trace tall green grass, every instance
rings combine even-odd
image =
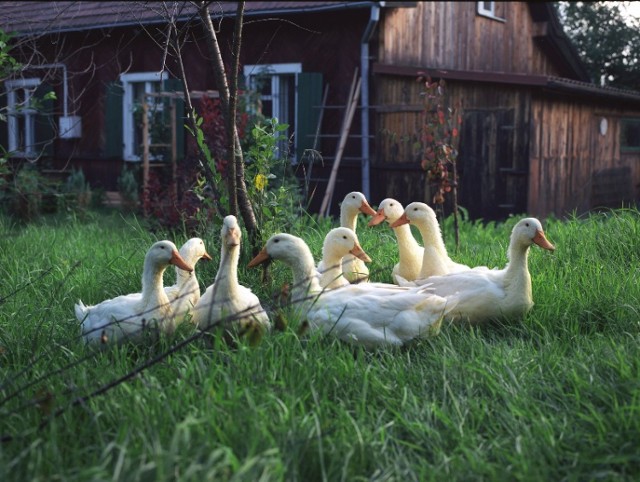
[[[157,239],[170,238],[179,246],[188,238],[185,234],[149,233],[135,218],[101,214],[82,220],[53,218],[22,227],[0,217],[0,438],[0,480],[302,480],[633,480],[640,471],[640,248],[640,212],[622,209],[582,218],[545,220],[545,232],[558,249],[554,254],[532,247],[529,259],[535,302],[534,310],[521,321],[480,327],[447,326],[439,336],[402,349],[367,352],[315,334],[297,335],[298,320],[288,318],[290,329],[265,337],[259,346],[230,348],[214,338],[197,339],[165,357],[171,348],[195,333],[185,326],[176,335],[139,346],[125,345],[95,352],[81,343],[72,305],[79,299],[91,304],[116,295],[140,290],[141,264],[147,248]],[[468,264],[503,268],[513,218],[503,223],[462,223],[460,252],[454,251],[451,219],[443,224],[451,257]],[[390,282],[390,271],[397,258],[396,240],[387,225],[368,228],[363,218],[358,229],[361,244],[374,261],[370,267],[374,279]],[[261,270],[247,270],[248,246],[244,246],[238,278],[272,308],[274,295],[291,276],[285,266],[272,264],[269,281],[263,283]],[[219,260],[219,230],[213,227],[200,233],[214,261],[196,266],[203,289],[213,281]],[[331,224],[308,217],[291,232],[306,239],[316,257],[320,256],[322,241]],[[88,396],[155,358],[160,361],[101,394]],[[167,271],[165,284],[173,283],[173,271]]]

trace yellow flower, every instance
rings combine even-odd
[[[267,184],[267,177],[262,174],[257,174],[254,180],[254,184],[257,190],[259,191],[263,191]]]

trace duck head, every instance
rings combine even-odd
[[[512,231],[512,238],[516,243],[528,246],[535,244],[546,250],[555,251],[555,246],[547,240],[541,222],[535,218],[524,218],[515,225]]]
[[[279,233],[270,237],[266,244],[258,254],[249,262],[248,267],[254,267],[267,262],[271,259],[276,259],[291,263],[294,262],[299,255],[301,243],[304,244],[303,240],[295,236],[285,233]]]
[[[326,236],[323,245],[323,257],[327,258],[332,255],[341,258],[349,253],[365,262],[371,262],[370,258],[363,250],[359,243],[356,233],[346,227],[333,228]]]
[[[373,218],[369,221],[368,226],[375,226],[386,220],[391,225],[402,216],[404,209],[401,203],[391,198],[385,198],[380,204],[376,213]]]
[[[181,269],[189,272],[193,272],[193,267],[188,264],[179,253],[177,248],[173,242],[166,240],[160,241],[153,244],[145,256],[145,262],[150,261],[155,264],[168,266],[170,264],[174,265]]]
[[[225,246],[228,248],[241,245],[240,244],[242,233],[236,217],[232,215],[229,215],[224,218],[221,230],[221,238]]]
[[[213,258],[207,253],[203,240],[200,238],[192,238],[185,242],[182,246],[179,252],[183,259],[189,264],[194,265],[201,259],[208,261]]]
[[[413,224],[420,223],[434,229],[438,227],[438,221],[434,210],[426,204],[421,202],[411,202],[405,209],[403,213],[396,221],[391,224],[392,228],[398,227],[404,224],[413,223]]]
[[[341,209],[351,215],[361,212],[367,215],[373,216],[377,213],[369,204],[365,196],[360,192],[352,192],[346,195],[341,205]]]

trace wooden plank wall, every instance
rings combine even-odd
[[[526,89],[486,84],[453,82],[446,84],[451,104],[461,100],[465,111],[461,135],[460,156],[458,162],[460,174],[460,204],[469,208],[472,218],[498,219],[512,213],[517,214],[526,211],[529,138],[530,95]],[[377,198],[393,197],[404,203],[416,200],[431,202],[431,195],[425,188],[425,175],[420,166],[422,155],[421,135],[424,119],[421,92],[424,86],[414,79],[404,77],[380,76],[377,81],[376,138],[376,158],[372,161],[373,176],[372,192]]]
[[[562,217],[575,211],[580,214],[597,207],[603,194],[608,195],[609,203],[617,204],[614,197],[617,191],[619,203],[640,199],[640,153],[620,153],[621,110],[603,104],[579,102],[560,97],[536,96],[532,102],[529,190],[528,206],[531,214],[542,217],[552,214]],[[599,193],[593,183],[609,184],[620,181],[619,172],[629,172],[627,184],[611,187],[615,192]],[[608,120],[607,134],[601,135],[599,131],[600,120],[604,117]],[[634,114],[640,118],[640,110]]]
[[[528,74],[561,75],[540,49],[534,44],[533,37],[540,28],[532,19],[526,2],[496,2],[497,16],[504,18],[504,22],[476,14],[477,2],[417,2],[416,8],[391,9],[382,19],[379,43],[379,62],[392,64],[421,66],[434,69],[473,70]]]

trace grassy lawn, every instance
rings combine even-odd
[[[92,214],[86,219],[50,218],[22,227],[0,216],[0,438],[0,481],[101,480],[332,480],[633,480],[640,471],[640,212],[622,209],[579,219],[543,221],[547,237],[557,248],[554,254],[532,247],[529,258],[536,307],[521,322],[480,327],[446,326],[439,336],[399,350],[369,352],[312,334],[300,337],[295,330],[299,320],[289,319],[289,329],[266,337],[258,347],[228,348],[218,341],[198,339],[176,350],[194,331],[185,325],[175,336],[141,346],[126,345],[96,352],[81,343],[72,305],[79,299],[90,304],[139,289],[144,252],[156,239],[171,238],[179,247],[189,236],[147,232],[135,218],[112,214]],[[502,224],[462,223],[460,252],[455,252],[450,218],[444,228],[451,258],[466,264],[504,267],[513,218]],[[387,225],[368,228],[363,218],[358,229],[361,244],[374,261],[370,266],[373,279],[387,282],[398,254],[395,239]],[[269,283],[261,281],[261,270],[245,269],[251,256],[245,244],[239,270],[239,281],[255,291],[267,307],[290,273],[282,264],[272,264]],[[213,282],[219,259],[219,227],[215,225],[200,233],[214,261],[196,266],[202,288]],[[306,219],[291,233],[304,237],[318,259],[329,222]],[[173,283],[173,269],[165,274],[165,284]],[[123,383],[114,383],[133,371],[137,372]]]

